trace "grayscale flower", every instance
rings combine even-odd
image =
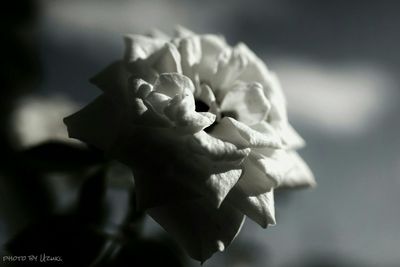
[[[277,78],[247,46],[241,43],[233,47],[229,46],[221,36],[210,34],[198,35],[179,27],[172,38],[156,30],[150,35],[129,35],[125,36],[126,52],[123,60],[115,62],[90,80],[104,92],[93,102],[75,114],[65,119],[71,137],[79,139],[104,151],[110,157],[118,159],[131,167],[134,175],[138,207],[143,209],[167,231],[178,240],[193,258],[204,261],[217,251],[222,251],[229,245],[239,232],[246,216],[264,227],[275,224],[273,192],[275,188],[286,187],[311,186],[315,184],[312,173],[296,152],[305,143],[290,125],[287,118],[285,99]]]

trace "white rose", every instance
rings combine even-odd
[[[65,119],[71,137],[76,138],[95,146],[130,166],[134,174],[138,207],[144,209],[167,231],[175,236],[193,258],[204,261],[216,251],[222,251],[233,240],[240,230],[246,215],[263,227],[275,224],[273,189],[281,187],[311,186],[315,184],[312,173],[295,151],[305,143],[288,123],[284,96],[276,76],[268,70],[261,60],[242,43],[231,48],[220,35],[198,35],[179,27],[172,39],[157,31],[150,36],[136,35],[126,35],[126,54],[124,60],[114,63],[92,79],[93,83],[103,90],[103,94],[82,110]]]

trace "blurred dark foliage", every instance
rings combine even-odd
[[[24,213],[27,221],[26,225],[6,246],[7,251],[12,255],[38,255],[43,253],[47,255],[60,256],[63,260],[63,265],[72,266],[124,266],[129,263],[135,266],[157,266],[158,262],[164,266],[184,266],[178,249],[174,249],[174,245],[168,241],[151,240],[141,237],[140,232],[144,214],[136,210],[133,178],[129,170],[118,163],[108,161],[97,151],[85,147],[53,142],[43,144],[15,154],[14,158],[7,165],[2,168],[4,174],[12,178],[14,190],[13,194],[18,197],[21,204],[18,212]],[[147,265],[150,261],[156,265]]]
[[[6,140],[9,138],[7,130],[9,125],[9,120],[8,116],[16,100],[23,94],[31,93],[37,86],[41,78],[41,73],[40,58],[38,46],[39,46],[37,35],[38,34],[37,21],[39,10],[38,1],[25,0],[19,1],[7,1],[7,8],[1,7],[0,41],[2,54],[2,58],[0,66],[0,122],[2,127],[0,129],[0,144],[3,151],[10,148],[9,144]]]
[[[168,239],[157,238],[151,239],[140,236],[144,214],[136,210],[133,178],[130,172],[117,163],[108,161],[100,152],[88,147],[59,142],[49,142],[21,151],[14,151],[12,143],[14,139],[10,135],[10,115],[17,100],[25,95],[33,92],[39,87],[42,75],[39,51],[39,35],[38,21],[40,10],[39,1],[22,0],[7,2],[7,8],[2,7],[1,16],[2,20],[0,36],[3,54],[0,66],[1,79],[0,112],[0,147],[2,151],[2,160],[0,164],[0,176],[2,187],[2,201],[6,199],[10,203],[1,203],[21,219],[11,227],[15,233],[2,250],[4,255],[36,255],[43,254],[62,257],[62,266],[184,266],[184,260],[181,251]],[[13,262],[6,265],[32,265],[32,262]],[[0,220],[7,221],[6,215],[1,211]],[[45,265],[51,266],[52,262]]]

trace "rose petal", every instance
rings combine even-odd
[[[164,108],[170,103],[171,99],[170,97],[164,94],[160,93],[156,91],[151,91],[144,100],[145,105],[150,109],[160,114],[164,114]]]
[[[226,204],[222,205],[219,209],[215,209],[205,204],[203,200],[198,200],[170,205],[149,210],[150,216],[155,220],[168,232],[173,235],[186,250],[190,256],[202,262],[208,259],[214,253],[218,251],[222,251],[232,242],[239,232],[244,222],[244,216],[234,208]]]
[[[148,33],[147,36],[152,37],[150,38],[161,40],[166,42],[170,40],[170,38],[167,34],[160,30],[156,28],[152,28]]]
[[[129,101],[133,97],[132,93],[129,89],[128,80],[129,82],[130,73],[126,69],[122,61],[118,61],[111,64],[99,73],[89,80],[99,88],[113,101],[119,105],[128,105]]]
[[[280,139],[281,139],[279,133],[275,130],[273,126],[268,123],[264,121],[260,122],[249,127],[264,135],[266,139],[272,140],[271,141],[269,147],[274,148],[281,148],[284,146],[283,145]]]
[[[196,94],[195,96],[198,101],[201,101],[206,104],[209,108],[208,112],[212,113],[212,114],[216,115],[216,116],[219,121],[220,117],[220,114],[217,102],[215,96],[213,92],[209,86],[205,84],[201,84],[197,89],[195,92]]]
[[[132,78],[134,79],[130,79],[129,83],[129,87],[132,92],[134,98],[139,98],[143,99],[146,98],[153,89],[153,86],[145,81],[141,79],[136,79]]]
[[[207,197],[212,201],[215,207],[220,208],[223,201],[230,191],[236,184],[240,177],[242,173],[242,169],[233,169],[226,172],[220,173],[216,173],[212,174],[208,180],[207,179],[206,185],[209,189],[204,192],[212,192]]]
[[[174,36],[177,38],[184,38],[188,37],[195,36],[195,33],[188,29],[180,25],[177,25],[174,30]]]
[[[189,89],[184,89],[183,93],[174,97],[164,109],[165,114],[175,125],[180,132],[187,133],[194,133],[200,131],[209,126],[215,121],[215,115],[207,112],[201,113],[195,111],[195,104],[193,95]]]
[[[264,166],[264,162],[260,161],[251,155],[246,158],[242,164],[244,170],[242,176],[238,182],[236,186],[242,190],[247,196],[253,196],[261,194],[269,191],[278,185],[279,181],[276,177],[267,172],[268,168],[267,166]]]
[[[89,144],[93,145],[102,150],[108,150],[113,145],[119,134],[120,129],[123,124],[125,114],[123,113],[121,109],[116,108],[104,95],[98,97],[91,103],[76,113],[65,118],[63,122],[67,125],[69,137],[78,139]]]
[[[265,81],[269,76],[269,71],[264,62],[260,59],[243,43],[239,43],[236,47],[236,49],[247,62],[246,67],[241,73],[237,79],[246,82],[258,82],[264,85]]]
[[[160,74],[165,73],[182,73],[181,61],[181,57],[179,52],[177,48],[174,44],[170,43],[166,43],[162,48],[150,56],[148,59],[150,66]]]
[[[183,74],[184,74],[194,80],[196,76],[197,72],[197,65],[200,63],[202,55],[200,39],[198,36],[192,36],[180,40],[179,43],[178,49],[180,53],[181,57],[181,62]]]
[[[279,186],[280,187],[291,187],[289,188],[298,187],[315,187],[316,183],[313,175],[311,171],[307,165],[301,157],[297,153],[293,151],[294,152],[289,152],[291,167],[287,173],[286,172]]]
[[[269,71],[267,67],[262,60],[255,55],[245,44],[241,43],[237,45],[239,53],[247,60],[247,65],[238,78],[238,80],[241,80],[245,82],[258,82],[262,84],[266,97],[269,99],[271,106],[269,117],[269,121],[287,121],[286,106],[286,101],[278,79],[273,72]]]
[[[125,43],[125,58],[126,62],[136,61],[139,59],[147,59],[151,55],[162,48],[165,44],[166,41],[142,35],[125,35],[124,39]]]
[[[279,136],[272,130],[267,134],[260,132],[255,129],[253,129],[246,125],[233,119],[228,117],[223,117],[219,123],[215,125],[215,126],[210,133],[213,136],[219,139],[232,143],[241,148],[246,147],[273,147],[277,148],[281,147],[281,142]],[[258,126],[254,126],[257,128]]]
[[[270,104],[268,100],[265,96],[262,86],[258,83],[236,83],[226,94],[223,98],[220,105],[221,112],[229,114],[233,113],[234,118],[243,123],[247,125],[252,125],[260,122],[266,119],[268,113],[270,108]]]
[[[287,115],[286,100],[278,78],[273,72],[269,72],[269,74],[264,80],[264,91],[271,104],[271,109],[268,118],[268,120],[271,124],[276,123],[286,123],[288,119],[287,120]]]
[[[138,207],[144,209],[179,199],[190,198],[194,196],[206,196],[209,201],[209,205],[219,207],[221,203],[232,187],[235,185],[241,174],[240,162],[228,162],[221,160],[212,160],[201,155],[197,155],[188,149],[187,138],[193,138],[192,135],[186,136],[178,135],[173,128],[152,128],[135,125],[130,127],[126,127],[112,147],[108,152],[109,156],[116,158],[123,162],[132,168],[137,186]]]
[[[194,86],[191,80],[187,77],[181,74],[175,73],[164,73],[159,76],[154,85],[153,90],[166,95],[172,98],[183,93],[185,89],[187,89],[192,92],[194,92]]]
[[[295,150],[296,150],[305,146],[305,142],[304,140],[289,123],[285,123],[283,122],[281,123],[273,124],[276,130],[281,138],[282,142],[286,149]]]
[[[187,184],[183,183],[183,177],[176,175],[172,176],[168,174],[168,163],[160,164],[152,163],[151,166],[134,166],[132,170],[134,174],[136,199],[137,209],[141,211],[179,201],[186,201],[197,198],[201,196],[198,192],[198,190],[192,190]],[[146,164],[150,165],[148,161]]]
[[[284,176],[287,172],[289,167],[291,164],[290,159],[288,154],[285,150],[281,149],[261,148],[259,149],[257,148],[253,150],[252,157],[256,164],[262,172],[273,178],[277,183],[280,183]]]
[[[246,57],[245,58],[237,47],[233,47],[235,48],[225,50],[219,55],[218,59],[217,70],[212,77],[210,82],[213,88],[216,88],[224,90],[230,90],[231,85],[233,84],[244,70],[248,63]]]
[[[198,154],[207,156],[214,160],[238,161],[242,161],[250,152],[250,149],[239,149],[234,145],[230,143],[224,142],[218,139],[211,136],[203,131],[194,134],[188,141],[189,148],[194,152]]]
[[[207,82],[208,82],[217,69],[217,64],[219,55],[224,51],[229,48],[225,41],[223,37],[210,34],[205,35],[201,35],[200,38],[202,54],[202,57],[198,67],[198,72],[201,80]]]
[[[239,190],[234,188],[229,195],[226,201],[231,204],[240,211],[254,221],[260,225],[261,227],[266,228],[271,225],[276,225],[275,216],[274,199],[273,190],[256,196],[248,196]]]

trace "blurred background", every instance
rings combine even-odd
[[[321,266],[400,266],[400,138],[399,114],[400,110],[400,1],[307,1],[284,0],[253,1],[247,0],[217,1],[152,0],[134,1],[123,0],[105,1],[59,0],[38,2],[23,0],[5,11],[1,28],[3,58],[0,64],[2,79],[0,110],[2,159],[0,186],[0,256],[10,252],[21,255],[35,242],[37,233],[45,233],[54,220],[72,227],[78,225],[77,238],[85,237],[84,242],[62,231],[62,236],[68,236],[67,249],[79,243],[90,246],[94,239],[86,226],[95,224],[96,233],[101,229],[109,234],[101,239],[106,245],[114,230],[105,227],[111,223],[98,223],[98,214],[85,221],[85,230],[75,221],[79,214],[87,214],[84,208],[68,219],[61,217],[60,211],[73,210],[78,194],[83,203],[100,192],[111,198],[117,208],[128,207],[131,200],[123,197],[130,177],[115,185],[106,180],[110,173],[118,172],[130,176],[122,165],[106,162],[76,142],[65,143],[66,132],[61,119],[83,106],[101,92],[87,81],[105,66],[123,55],[122,35],[126,33],[144,33],[154,27],[170,33],[177,23],[199,33],[222,33],[231,45],[243,41],[279,75],[288,101],[289,117],[294,126],[307,142],[307,147],[300,152],[314,172],[318,185],[317,189],[278,193],[276,199],[277,225],[265,230],[248,219],[239,236],[225,252],[215,254],[204,266],[260,267]],[[124,260],[146,260],[152,250],[182,266],[198,266],[197,262],[187,259],[156,223],[130,210],[132,221],[127,231],[134,236],[138,223],[144,233],[136,243],[122,248]],[[96,175],[101,175],[103,183],[96,192],[76,191],[84,184],[90,184]],[[109,208],[112,224],[119,226],[123,220]],[[56,165],[69,159],[72,166]],[[51,145],[39,146],[50,139]],[[94,260],[84,259],[82,265]],[[63,192],[61,200],[56,190]],[[85,176],[84,182],[77,176]]]

